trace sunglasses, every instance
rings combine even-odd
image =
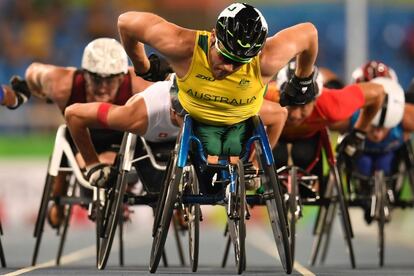
[[[240,67],[246,64],[250,62],[242,62],[234,60],[230,58],[225,54],[227,51],[218,39],[217,41],[216,39],[215,46],[217,53],[221,61],[226,64],[230,64],[234,66],[235,67]]]

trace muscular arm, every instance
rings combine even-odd
[[[143,12],[127,12],[120,15],[118,19],[118,29],[121,41],[137,72],[144,73],[148,71],[149,67],[149,62],[144,49],[144,44],[148,44],[165,56],[178,76],[184,76],[190,65],[196,34],[194,30],[185,29],[167,21],[155,14]]]
[[[413,132],[414,130],[414,104],[406,103],[405,106],[404,113],[402,121],[402,124],[404,131],[409,132]]]
[[[357,120],[354,127],[360,130],[366,131],[378,111],[381,107],[383,103],[385,95],[384,88],[382,85],[374,83],[369,82],[365,83],[359,83],[357,84],[363,92],[365,103]]]
[[[282,131],[288,116],[288,112],[286,108],[281,107],[279,103],[268,100],[264,100],[263,104],[260,109],[259,113],[261,120],[262,118],[263,123],[266,127],[266,132],[267,132],[270,145],[273,149],[277,143]]]
[[[85,161],[86,166],[90,166],[99,162],[98,156],[92,143],[88,128],[101,128],[103,127],[97,116],[99,106],[103,103],[86,103],[84,104],[74,104],[66,108],[65,113],[65,118],[73,139],[81,154]],[[142,135],[146,132],[148,121],[146,105],[142,97],[138,96],[134,96],[123,106],[111,105],[106,116],[107,128],[122,131],[127,131],[137,133],[138,135]]]
[[[260,55],[261,70],[263,81],[266,83],[285,65],[294,57],[297,57],[296,75],[299,77],[307,77],[312,73],[318,50],[318,35],[317,30],[313,24],[309,23],[302,23],[283,30],[277,33],[273,36],[267,39],[265,46]]]
[[[42,99],[48,98],[58,105],[61,110],[64,108],[70,95],[75,68],[63,67],[39,63],[33,63],[26,69],[25,78],[30,89],[33,95]]]

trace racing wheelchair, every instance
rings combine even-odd
[[[378,228],[378,249],[379,265],[383,267],[385,256],[385,225],[390,221],[392,208],[401,208],[414,207],[414,153],[411,141],[406,141],[395,153],[392,171],[391,175],[385,175],[384,171],[380,169],[375,169],[369,177],[358,172],[355,165],[351,159],[344,160],[341,170],[346,181],[346,190],[348,191],[346,197],[350,206],[364,208],[366,222],[376,221]],[[405,185],[409,185],[411,192],[411,198],[402,198],[402,192]],[[325,246],[323,254],[325,255],[329,246]],[[328,233],[332,230],[328,228]]]
[[[66,135],[67,129],[66,125],[61,125],[58,129],[52,154],[49,161],[46,178],[34,231],[34,236],[36,240],[32,260],[32,265],[36,265],[38,255],[43,235],[45,222],[49,204],[53,202],[64,207],[64,213],[63,224],[57,228],[57,233],[60,237],[59,245],[56,260],[56,265],[59,265],[63,251],[70,220],[73,205],[79,205],[88,206],[88,214],[93,217],[94,206],[98,204],[98,198],[99,189],[90,185],[88,181],[84,179],[83,173],[79,167],[69,142]],[[65,181],[69,181],[69,185],[65,195],[55,197],[52,192],[55,179],[60,172],[70,172]],[[77,191],[80,184],[84,189],[92,191],[92,197],[86,197],[78,194]],[[97,251],[100,245],[97,243]]]
[[[1,241],[0,239],[0,261],[1,265],[3,268],[7,266],[6,263],[5,256],[3,248]],[[3,231],[1,221],[0,222],[0,235],[3,235]]]
[[[329,209],[333,216],[336,212],[330,207],[339,203],[341,208],[339,213],[345,238],[345,243],[349,253],[351,266],[355,268],[355,262],[352,241],[353,234],[346,203],[344,199],[344,193],[341,180],[338,176],[337,171],[338,170],[335,158],[331,146],[328,129],[323,129],[316,136],[316,155],[312,162],[305,168],[300,167],[294,164],[292,158],[292,144],[287,142],[287,165],[280,167],[277,171],[278,178],[281,184],[282,189],[286,206],[286,214],[289,224],[290,235],[289,239],[292,263],[294,262],[295,256],[296,223],[303,215],[303,207],[306,205],[318,206],[319,210],[317,222],[325,217]],[[327,178],[313,173],[318,163],[322,162],[322,152],[327,156],[329,169]],[[320,246],[321,225],[317,223],[314,230],[315,239],[314,250]],[[222,266],[225,266],[228,252],[228,246],[223,257]],[[323,184],[324,190],[321,189]]]
[[[258,116],[250,118],[249,122],[253,135],[246,141],[244,153],[237,164],[229,164],[227,157],[220,159],[218,165],[208,165],[206,160],[201,142],[194,134],[193,127],[194,122],[190,116],[186,115],[183,127],[172,152],[161,194],[157,206],[153,228],[153,241],[151,250],[149,270],[153,274],[157,269],[161,257],[168,233],[173,210],[181,208],[189,211],[190,234],[189,245],[193,271],[197,270],[198,242],[200,213],[199,205],[208,204],[213,205],[218,204],[226,207],[228,227],[235,254],[237,273],[240,274],[246,269],[245,241],[246,233],[245,223],[247,203],[266,204],[273,233],[283,268],[289,275],[292,271],[292,263],[289,242],[289,234],[288,223],[285,216],[285,208],[274,164],[273,156],[267,138],[263,124]],[[264,189],[263,193],[250,198],[246,197],[245,184],[246,179],[256,176],[256,170],[248,168],[251,164],[247,162],[253,147],[259,156],[260,166],[259,171]],[[209,190],[214,187],[214,191]]]
[[[167,162],[172,145],[169,143],[148,143],[143,138],[131,133],[125,133],[121,145],[120,150],[113,165],[110,178],[104,189],[105,193],[97,212],[100,219],[97,224],[99,244],[98,261],[97,265],[99,269],[104,269],[108,260],[115,235],[115,231],[118,224],[121,219],[121,212],[123,204],[130,205],[147,205],[155,209],[165,172]],[[134,167],[144,187],[145,194],[136,195],[126,192],[128,184],[128,176],[131,172]],[[186,265],[180,238],[178,234],[179,228],[176,216],[173,223],[179,259],[182,266]],[[163,265],[168,266],[166,254],[162,250]]]
[[[68,229],[73,206],[77,205],[88,206],[88,217],[96,222],[96,264],[98,268],[103,269],[109,256],[110,251],[117,224],[119,231],[119,262],[122,267],[124,263],[123,232],[123,219],[117,219],[110,238],[110,243],[108,243],[108,235],[104,230],[109,217],[105,217],[103,212],[107,210],[106,207],[111,206],[111,190],[104,189],[91,186],[84,176],[76,160],[67,135],[67,129],[66,125],[61,125],[57,131],[53,152],[49,162],[46,179],[34,231],[34,236],[36,239],[34,251],[32,259],[32,265],[36,264],[37,259],[43,234],[45,221],[47,216],[48,205],[53,202],[64,207],[64,215],[63,224],[57,229],[57,233],[60,237],[59,246],[55,264],[60,265],[60,259],[62,255]],[[145,183],[148,183],[148,175],[154,176],[154,169],[159,173],[163,173],[164,167],[158,164],[152,152],[144,139],[140,137],[141,146],[148,151],[135,152],[142,155],[140,160],[146,159],[150,159],[151,163],[141,167],[139,178]],[[70,182],[67,191],[63,196],[53,196],[52,192],[54,179],[61,171],[69,173],[65,180]],[[117,157],[117,162],[113,170],[115,172],[116,165],[120,165],[121,156],[125,156],[122,150],[126,148],[127,141],[134,142],[129,144],[135,148],[136,138],[133,134],[125,134],[121,148]],[[134,179],[131,175],[138,172],[129,170],[124,173],[123,181]],[[181,264],[184,265],[181,243],[178,239],[177,242]],[[151,202],[157,201],[153,192],[146,196],[146,201]],[[122,216],[122,209],[118,207],[116,219]],[[167,260],[164,253],[164,265],[167,265]],[[136,155],[128,155],[129,159]],[[80,188],[87,192],[81,193]],[[151,170],[150,174],[144,169]],[[103,239],[100,237],[106,233]]]

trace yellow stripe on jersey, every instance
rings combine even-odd
[[[191,65],[187,74],[182,78],[177,78],[177,82],[179,90],[178,95],[179,100],[185,110],[196,120],[206,124],[215,125],[232,125],[245,120],[257,114],[263,102],[263,98],[265,87],[262,81],[260,70],[259,57],[257,56],[249,63],[244,65],[237,71],[222,80],[217,80],[213,77],[208,60],[208,55],[210,48],[210,33],[206,31],[198,31]]]

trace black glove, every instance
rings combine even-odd
[[[159,81],[164,81],[168,75],[169,74],[174,72],[168,63],[164,58],[159,56],[155,54],[151,54],[148,59],[149,59],[150,63],[150,67],[148,71],[146,73],[140,74],[135,71],[136,75],[139,76],[148,81],[154,82]]]
[[[281,87],[280,98],[280,105],[283,106],[294,105],[292,106],[303,105],[308,103],[314,99],[318,93],[318,88],[315,77],[313,77],[318,75],[313,72],[309,77],[303,78],[298,77],[295,75],[286,83]]]
[[[362,131],[357,129],[353,129],[350,133],[346,135],[338,146],[337,148],[337,152],[341,154],[342,153],[349,157],[356,157],[361,154],[364,148],[366,137],[366,133]]]
[[[16,94],[17,99],[17,103],[13,106],[7,108],[11,109],[15,109],[19,107],[21,105],[29,100],[31,96],[31,93],[26,81],[20,77],[16,75],[14,75],[10,80],[10,84],[13,90]]]

